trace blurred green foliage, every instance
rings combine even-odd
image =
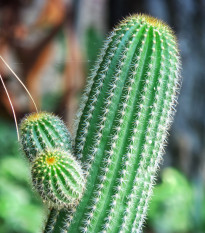
[[[88,71],[95,67],[94,66],[96,62],[97,58],[97,54],[98,54],[101,47],[102,47],[104,37],[103,39],[103,37],[95,28],[91,27],[89,27],[86,32],[85,35],[85,40],[86,56],[88,60],[88,65],[87,67]]]
[[[148,219],[149,223],[156,233],[183,233],[188,232],[199,233],[205,232],[205,225],[204,227],[205,219],[205,199],[204,197],[199,200],[197,197],[200,192],[203,196],[203,190],[196,189],[195,182],[191,183],[187,179],[182,173],[173,168],[165,168],[162,172],[161,176],[162,182],[154,188],[154,194],[150,206],[149,214]],[[200,203],[197,209],[196,205],[200,200]],[[196,218],[193,216],[197,214]]]
[[[15,130],[14,125],[4,120],[0,119],[0,143],[1,147],[0,154],[0,232],[5,233],[25,233],[34,233],[39,232],[40,225],[41,225],[44,213],[45,212],[40,201],[37,196],[32,190],[29,180],[30,179],[29,168],[27,161],[20,155],[21,153],[17,142],[17,138]]]

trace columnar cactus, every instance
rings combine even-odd
[[[86,189],[78,206],[67,217],[67,221],[59,221],[52,227],[51,232],[59,232],[63,229],[70,233],[83,232],[94,233],[101,232],[105,233],[110,232],[141,232],[156,173],[162,157],[164,147],[166,143],[167,131],[170,126],[175,108],[180,81],[180,62],[176,39],[172,31],[168,26],[152,17],[143,15],[134,15],[121,22],[110,35],[105,43],[95,69],[88,82],[87,88],[83,96],[77,122],[75,140],[75,154],[82,161],[86,175]]]
[[[143,15],[134,15],[121,22],[110,35],[105,43],[95,69],[88,81],[87,87],[82,99],[77,121],[74,148],[74,154],[82,162],[86,181],[86,187],[78,205],[67,210],[52,210],[44,232],[64,232],[73,233],[82,232],[95,233],[99,232],[108,233],[118,232],[122,233],[141,232],[153,186],[156,172],[162,157],[168,131],[174,113],[180,81],[180,62],[176,39],[172,31],[168,26],[152,17]],[[22,124],[22,144],[30,160],[34,160],[33,172],[36,182],[36,186],[40,186],[39,181],[45,176],[48,181],[40,189],[43,197],[48,194],[46,198],[50,199],[59,195],[62,190],[68,182],[65,178],[62,182],[64,186],[58,183],[56,176],[60,176],[54,169],[55,165],[60,166],[62,162],[67,166],[66,157],[60,160],[61,154],[57,154],[50,151],[52,157],[45,157],[45,149],[50,150],[50,146],[61,148],[65,151],[71,147],[65,143],[68,137],[64,130],[62,135],[57,123],[37,123],[30,118],[27,125]],[[52,192],[45,192],[52,188]],[[39,150],[44,152],[39,154]]]

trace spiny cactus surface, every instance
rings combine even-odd
[[[49,206],[53,206],[57,208],[60,208],[64,206],[69,206],[76,205],[82,195],[84,189],[85,181],[81,167],[74,157],[68,152],[58,149],[43,150],[35,159],[32,163],[32,167],[31,171],[33,184],[38,191],[44,202],[46,202]]]
[[[39,152],[45,149],[54,148],[61,148],[65,150],[71,150],[71,138],[67,128],[63,122],[56,116],[52,114],[44,112],[34,113],[23,119],[20,125],[21,137],[21,142],[22,148],[30,162],[33,161]]]
[[[84,175],[79,162],[72,156],[71,138],[67,128],[61,120],[57,116],[44,112],[31,114],[22,121],[20,126],[21,132],[21,142],[23,150],[29,159],[31,166],[31,170],[33,186],[39,193],[44,202],[49,206],[53,206],[58,209],[64,207],[68,207],[76,205],[81,197],[84,190],[85,182]]]
[[[146,15],[136,15],[127,18],[119,24],[110,35],[105,43],[95,69],[90,78],[79,109],[75,142],[75,153],[82,161],[86,174],[86,189],[78,206],[66,216],[66,221],[59,221],[52,227],[51,232],[59,232],[63,231],[71,233],[82,232],[95,233],[99,232],[108,233],[119,233],[141,232],[151,194],[156,172],[162,157],[164,147],[166,143],[167,131],[170,126],[175,108],[180,81],[180,62],[176,40],[170,28],[160,21]]]

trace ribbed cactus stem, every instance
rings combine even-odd
[[[31,171],[33,183],[34,186],[38,191],[44,202],[46,202],[49,206],[53,206],[57,208],[63,208],[61,207],[76,205],[81,197],[84,189],[85,181],[83,176],[83,172],[80,165],[72,155],[68,152],[58,149],[49,149],[41,152],[35,159],[32,163],[32,167]]]
[[[45,149],[54,148],[61,148],[65,150],[71,150],[71,139],[70,134],[68,130],[62,120],[52,114],[45,112],[41,112],[39,113],[33,113],[28,116],[24,119],[22,121],[20,125],[21,141],[22,148],[27,157],[29,161],[33,161],[39,152]]]
[[[155,174],[159,166],[166,142],[167,132],[170,126],[175,109],[176,101],[180,83],[180,60],[176,40],[170,28],[160,21],[146,15],[134,15],[125,20],[111,33],[103,49],[95,70],[89,80],[87,88],[84,94],[78,116],[75,143],[75,153],[81,160],[86,171],[86,189],[82,198],[66,225],[56,224],[52,232],[59,232],[61,228],[70,233],[82,232],[95,233],[100,232],[107,233],[119,232],[124,233],[141,232],[155,178]]]

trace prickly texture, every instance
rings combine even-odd
[[[106,42],[92,75],[89,80],[82,101],[78,116],[75,140],[75,153],[81,160],[84,166],[87,180],[85,192],[78,206],[73,210],[73,214],[67,215],[67,219],[64,223],[60,222],[54,226],[52,232],[61,232],[60,228],[69,233],[84,232],[95,233],[99,232],[108,233],[119,232],[124,233],[141,232],[153,186],[156,172],[160,163],[166,142],[167,132],[170,126],[175,108],[180,82],[180,62],[176,40],[170,28],[160,21],[146,15],[135,15],[125,20],[111,33]]]
[[[45,224],[44,230],[41,231],[44,233],[49,233],[53,232],[53,229],[54,231],[56,225],[61,226],[65,221],[65,217],[68,213],[69,212],[68,208],[65,208],[60,211],[60,212],[59,214],[59,210],[55,208],[52,208],[49,213],[47,220],[47,222]],[[72,209],[74,208],[72,207],[71,207]]]
[[[22,121],[20,126],[21,132],[21,141],[22,147],[31,164],[31,169],[33,185],[40,195],[44,202],[46,202],[48,206],[54,207],[58,209],[66,206],[68,207],[76,205],[81,197],[84,189],[85,181],[82,169],[80,163],[71,155],[72,151],[71,144],[71,138],[67,128],[64,124],[58,117],[45,112],[31,114]]]
[[[41,152],[35,159],[32,163],[32,168],[31,170],[33,185],[39,193],[44,202],[46,202],[49,206],[53,206],[57,208],[61,208],[65,206],[69,206],[76,205],[81,197],[85,186],[85,181],[81,167],[74,157],[72,156],[70,152],[66,152],[62,150],[58,149],[49,149]]]
[[[52,114],[44,112],[34,113],[23,119],[20,125],[21,141],[22,148],[30,162],[33,161],[39,152],[45,149],[54,148],[61,148],[65,150],[71,150],[71,138],[67,128],[63,122],[56,116]]]

